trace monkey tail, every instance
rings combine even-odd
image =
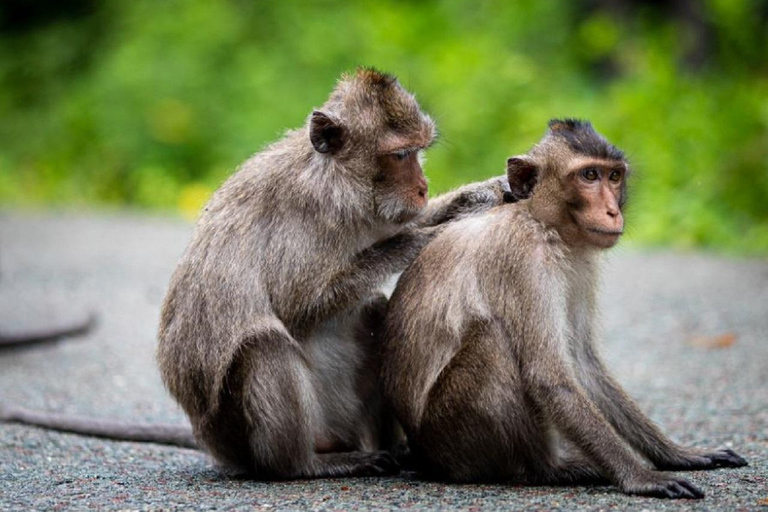
[[[40,343],[54,341],[60,338],[80,336],[87,334],[97,325],[97,317],[95,313],[90,313],[86,319],[55,326],[22,332],[14,334],[0,332],[0,348],[5,347],[10,347],[28,344]]]
[[[147,442],[189,448],[199,448],[189,425],[139,423],[135,423],[96,419],[45,412],[0,404],[0,422],[16,423],[64,432],[113,440],[139,442]]]

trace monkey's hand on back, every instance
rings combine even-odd
[[[436,226],[407,228],[390,237],[378,242],[357,254],[354,264],[354,273],[359,275],[368,272],[372,274],[378,274],[385,276],[402,271],[411,263],[425,246],[445,228],[437,224]]]
[[[386,238],[359,252],[355,255],[350,264],[337,273],[324,287],[324,293],[320,294],[318,299],[307,308],[303,315],[303,324],[313,325],[342,311],[369,294],[372,287],[377,286],[390,276],[403,271],[429,242],[443,230],[444,226],[407,228],[390,237]]]
[[[417,220],[417,224],[421,226],[433,226],[481,213],[506,202],[513,202],[524,198],[511,195],[507,176],[499,176],[481,182],[469,184],[430,200],[422,213]]]

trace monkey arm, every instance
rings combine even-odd
[[[746,465],[746,461],[731,450],[725,450],[710,452],[687,449],[673,442],[643,413],[632,398],[628,396],[621,386],[610,374],[591,344],[587,342],[584,352],[583,363],[592,385],[586,386],[594,402],[618,433],[634,448],[646,457],[660,470],[710,469],[720,467],[738,467]]]
[[[704,494],[689,482],[683,479],[654,472],[644,467],[633,455],[617,433],[602,415],[573,376],[563,354],[566,337],[542,330],[531,337],[525,336],[526,348],[523,354],[523,378],[530,395],[537,404],[547,415],[559,430],[615,481],[625,493],[670,498],[701,498]],[[530,318],[547,318],[534,315]]]
[[[508,332],[512,350],[517,356],[524,388],[536,405],[561,433],[573,443],[626,493],[671,498],[700,498],[704,494],[686,480],[652,471],[643,466],[590,399],[573,373],[573,361],[569,360],[566,297],[563,281],[543,265],[534,264],[524,276],[517,276],[514,290],[518,300],[498,300],[502,306],[501,317]]]
[[[570,374],[567,364],[564,360],[561,346],[566,342],[565,337],[556,332],[546,332],[545,328],[524,336],[526,345],[522,354],[522,373],[527,390],[538,405],[554,423],[556,428],[570,440],[614,480],[622,485],[642,476],[646,471],[625,445],[612,427],[607,423],[593,403],[589,399],[583,389]],[[530,318],[547,318],[532,314]]]
[[[460,216],[469,215],[485,211],[504,202],[505,193],[510,191],[509,184],[506,176],[498,176],[482,182],[469,184],[429,200],[425,208],[416,220],[417,226],[434,226],[454,219]]]
[[[326,284],[315,292],[313,298],[306,308],[306,314],[302,321],[305,326],[316,325],[324,320],[349,308],[360,301],[363,297],[384,283],[387,278],[405,269],[416,257],[423,247],[441,231],[441,226],[406,230],[384,240],[380,241],[358,253],[346,267],[334,274]]]
[[[519,358],[521,373],[526,388],[532,398],[551,420],[559,431],[569,439],[615,481],[623,483],[642,474],[645,470],[614,430],[605,420],[574,376],[567,359],[568,349],[566,303],[564,286],[550,270],[542,265],[534,265],[526,277],[517,283],[516,291],[529,300],[501,301],[496,302],[506,306],[503,316],[511,341],[519,346],[512,348]]]

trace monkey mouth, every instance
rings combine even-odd
[[[587,231],[597,234],[605,236],[619,236],[623,234],[623,230],[608,230],[597,228],[587,228]]]

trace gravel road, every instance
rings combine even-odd
[[[668,434],[684,443],[708,448],[731,447],[750,461],[749,468],[687,473],[708,494],[704,500],[675,502],[624,496],[613,487],[533,488],[503,485],[447,485],[420,481],[412,475],[377,479],[343,479],[308,482],[264,483],[230,479],[222,475],[204,454],[191,450],[136,443],[111,442],[0,423],[0,510],[520,510],[768,510],[768,261],[723,258],[699,253],[644,252],[618,248],[606,258],[602,299],[604,353],[621,382]],[[178,220],[143,216],[135,213],[43,214],[0,212],[0,329],[8,332],[98,313],[99,325],[88,335],[35,347],[0,350],[0,400],[41,409],[132,420],[185,422],[183,414],[165,392],[154,363],[155,335],[160,305],[169,276],[190,235],[191,225]]]

